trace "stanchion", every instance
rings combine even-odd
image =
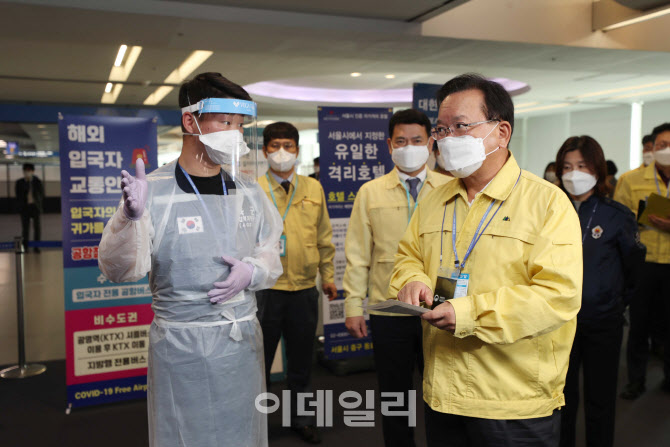
[[[18,365],[0,371],[0,377],[7,379],[19,379],[38,375],[46,371],[46,366],[39,364],[27,364],[25,357],[25,340],[24,327],[25,323],[23,290],[24,286],[24,250],[21,237],[15,237],[16,270],[17,304],[18,326],[18,342],[19,360]]]

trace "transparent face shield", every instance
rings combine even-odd
[[[243,177],[247,180],[254,180],[258,177],[259,141],[256,116],[256,102],[229,98],[207,98],[195,104],[182,108],[182,114],[189,113],[193,114],[199,133],[186,135],[197,136],[203,144],[211,161],[216,164],[221,165],[225,172],[234,180]],[[217,114],[214,118],[216,131],[203,134],[201,126],[204,114]]]

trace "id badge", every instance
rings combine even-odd
[[[285,257],[286,255],[286,235],[281,235],[279,241],[280,257]]]
[[[469,274],[461,273],[457,270],[440,267],[438,271],[433,304],[432,309],[448,300],[456,298],[467,296],[469,280]]]

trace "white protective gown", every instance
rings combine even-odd
[[[262,334],[256,315],[256,300],[253,291],[272,287],[282,272],[278,248],[282,227],[281,217],[256,182],[238,179],[227,195],[200,195],[185,193],[178,186],[175,176],[176,162],[171,162],[148,175],[148,198],[145,212],[139,221],[128,221],[121,206],[104,229],[99,251],[99,266],[106,277],[115,282],[137,281],[149,271],[155,317],[150,330],[148,377],[149,444],[153,447],[267,446],[267,416],[255,410],[255,397],[265,391]],[[206,295],[215,283],[228,277],[229,267],[220,260],[223,253],[254,265],[252,280],[249,288],[223,304],[212,305]]]

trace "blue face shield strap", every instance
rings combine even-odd
[[[256,117],[257,111],[257,107],[256,102],[231,98],[208,98],[197,102],[199,103],[182,108],[182,114],[187,113],[217,113],[238,114]]]

